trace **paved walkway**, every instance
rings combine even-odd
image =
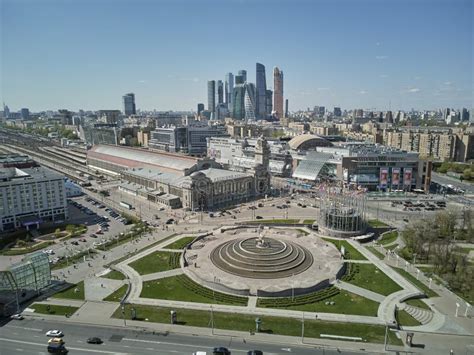
[[[143,282],[167,277],[176,276],[184,273],[184,271],[180,268],[176,269],[174,269],[161,272],[158,272],[141,276],[140,277]]]
[[[338,281],[340,282],[334,283],[335,287],[357,294],[366,298],[374,301],[380,303],[384,300],[386,296],[379,294],[361,287],[359,287],[343,281]]]

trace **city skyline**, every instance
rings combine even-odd
[[[27,107],[33,112],[63,108],[74,110],[121,109],[121,97],[128,92],[135,93],[137,110],[192,110],[200,102],[207,102],[206,84],[208,80],[225,80],[225,73],[246,70],[249,83],[255,81],[255,63],[262,63],[269,69],[277,66],[285,72],[285,99],[289,99],[291,112],[317,105],[383,110],[436,109],[444,107],[472,107],[473,100],[472,75],[472,2],[463,0],[449,1],[376,1],[339,2],[280,1],[273,4],[272,23],[287,23],[268,32],[268,21],[254,21],[261,14],[268,13],[268,1],[253,2],[252,12],[238,21],[230,21],[225,14],[248,10],[248,2],[231,1],[222,7],[216,1],[178,2],[121,1],[113,5],[108,2],[94,3],[94,13],[90,12],[89,2],[26,1],[20,2],[4,0],[2,4],[2,75],[1,98],[14,112]],[[227,43],[221,40],[227,35],[215,31],[215,27],[226,27],[230,32],[239,30],[241,38]],[[182,22],[189,25],[178,31],[173,23],[178,13]],[[263,45],[260,37],[249,35],[262,30],[266,37]],[[131,42],[133,50],[123,51],[125,42]],[[267,80],[267,89],[273,90],[273,80]],[[453,27],[445,21],[454,18],[456,23]],[[200,60],[192,60],[193,53],[199,53]],[[333,15],[315,18],[314,13]],[[127,25],[122,24],[124,19],[131,19]],[[272,78],[271,72],[266,72],[266,78]],[[211,51],[219,43],[219,51]]]

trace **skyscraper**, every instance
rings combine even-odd
[[[269,115],[271,114],[273,107],[273,103],[272,105],[273,99],[273,91],[271,90],[266,90],[266,114]]]
[[[198,103],[197,108],[197,112],[199,116],[201,112],[204,111],[205,107],[203,103]]]
[[[280,71],[278,67],[274,67],[273,73],[274,81],[273,105],[273,109],[276,113],[276,115],[280,120],[283,116],[283,112],[284,114],[283,107],[283,71]]]
[[[216,83],[214,80],[210,80],[212,81],[208,81],[208,110],[211,112],[215,112],[215,95],[216,87],[215,89]]]
[[[264,118],[266,114],[266,86],[265,65],[258,63],[256,63],[256,113],[258,118]]]
[[[234,77],[232,73],[227,73],[225,77],[225,88],[224,86],[225,92],[225,103],[227,104],[229,111],[232,111],[231,102],[232,104],[232,93],[234,85]]]
[[[236,75],[235,78],[235,83],[236,85],[241,84],[243,84],[245,82],[244,77],[245,76],[238,74],[240,75]]]
[[[244,119],[245,115],[245,99],[246,89],[244,84],[242,83],[237,83],[234,87],[232,95],[232,117],[235,119],[240,120]],[[236,83],[239,76],[237,74],[236,79]]]
[[[247,80],[247,71],[245,70],[239,70],[238,73],[240,75],[243,77],[243,82],[246,82]]]
[[[288,118],[289,110],[289,106],[288,108],[289,104],[288,99],[286,99],[285,102],[285,113],[284,117],[287,118]]]
[[[128,116],[136,114],[135,97],[134,93],[128,93],[123,96],[123,111],[126,116]]]
[[[27,108],[22,108],[21,111],[21,119],[24,120],[28,120],[29,118],[29,109]]]
[[[245,119],[248,120],[255,120],[256,116],[255,114],[256,112],[256,104],[255,106],[256,98],[256,94],[255,85],[252,83],[244,83],[245,89],[245,97],[244,101],[245,113]]]
[[[220,80],[218,80],[217,83],[217,90],[218,100],[218,104],[220,104],[224,103],[224,91],[223,82]]]

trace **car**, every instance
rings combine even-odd
[[[247,351],[247,355],[263,355],[263,352],[260,350],[249,350],[251,351]]]
[[[14,314],[10,316],[11,319],[18,320],[23,320],[24,318],[22,314],[18,313],[19,314]]]
[[[263,217],[261,216],[257,216],[254,218],[259,219],[263,219]]]
[[[62,331],[58,330],[50,330],[46,332],[46,336],[51,337],[63,337],[64,335],[64,333]]]
[[[92,337],[87,339],[87,343],[92,344],[101,344],[104,342],[100,339],[102,338],[96,337]]]
[[[231,353],[227,348],[223,347],[215,347],[213,350],[213,355],[231,355]]]
[[[166,223],[166,224],[170,224],[174,223],[174,219],[171,218],[167,220]]]
[[[64,340],[62,338],[56,337],[54,337],[50,339],[49,338],[48,345],[55,344],[60,344],[58,345],[64,344]]]

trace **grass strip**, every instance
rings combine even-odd
[[[394,242],[398,237],[398,231],[396,230],[392,230],[394,231],[387,232],[383,234],[381,238],[377,240],[378,243],[384,245],[386,245]]]
[[[261,333],[281,335],[296,336],[301,337],[302,323],[301,319],[297,319],[280,317],[217,312],[213,312],[212,315],[214,327],[218,329],[224,329],[249,332],[250,331],[255,331],[255,320],[258,316],[262,321],[261,326]],[[113,315],[114,318],[122,318],[131,319],[132,311],[132,307],[136,312],[137,320],[169,324],[170,320],[170,311],[174,309],[177,313],[178,324],[182,325],[211,328],[211,312],[202,310],[191,310],[187,309],[158,307],[139,305],[125,305],[124,315],[119,306]],[[311,338],[319,338],[321,334],[327,334],[344,336],[361,337],[364,341],[374,343],[384,343],[385,326],[350,323],[331,322],[305,319],[304,326],[304,336]],[[396,337],[395,333],[390,331],[388,344],[393,345],[402,345],[402,342]]]
[[[402,289],[397,283],[390,278],[373,264],[357,264],[355,268],[355,272],[353,272],[350,279],[343,279],[343,280],[352,284],[369,290],[378,293],[382,295],[388,295]]]
[[[58,315],[67,315],[65,314],[71,315],[75,313],[79,308],[78,307],[47,304],[43,304],[35,303],[33,304],[28,307],[34,309],[35,313],[43,314]]]
[[[174,242],[163,247],[165,249],[170,249],[181,250],[184,248],[193,241],[196,237],[188,236],[189,237],[184,237]]]
[[[406,271],[402,269],[395,267],[391,267],[409,281],[421,291],[424,292],[427,297],[436,297],[439,295],[434,291],[432,290],[427,286],[419,280],[416,279],[416,277],[410,274]]]
[[[120,302],[124,296],[127,291],[128,287],[128,285],[126,284],[124,285],[123,285],[118,289],[112,293],[108,296],[103,299],[104,301],[115,302]]]
[[[84,300],[85,298],[84,285],[84,281],[82,281],[77,284],[72,284],[71,286],[64,290],[57,293],[52,296],[53,298],[68,299]]]
[[[383,260],[385,257],[386,256],[379,251],[373,246],[367,246],[366,248],[369,250],[376,256],[381,260]]]
[[[398,324],[402,326],[418,326],[422,324],[407,312],[403,310],[398,310],[397,308],[395,316]]]
[[[168,277],[144,282],[140,297],[145,298],[172,300],[192,302],[216,304],[222,304],[242,306],[246,306],[248,301],[247,297],[234,296],[218,292],[202,286],[196,283],[186,276],[183,275]]]
[[[335,245],[340,252],[342,246],[344,246],[345,252],[344,259],[351,260],[367,260],[359,251],[346,241],[337,239],[322,238],[322,239]]]
[[[127,277],[120,272],[116,270],[113,270],[108,273],[102,276],[101,277],[109,279],[118,280],[123,280]]]
[[[177,268],[179,268],[179,261],[180,253],[168,252],[160,251],[156,251],[145,256],[129,264],[130,268],[131,267],[141,275],[143,275],[170,270]]]

